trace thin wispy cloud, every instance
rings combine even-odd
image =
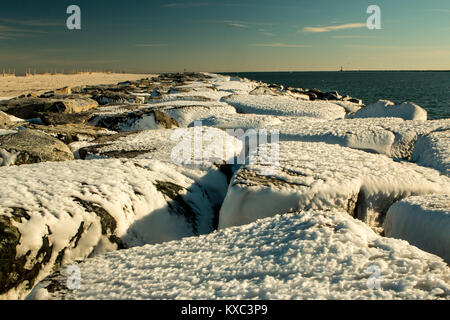
[[[12,39],[20,37],[35,37],[39,35],[45,34],[49,33],[47,31],[36,29],[19,28],[11,26],[3,25],[0,24],[0,39],[5,40]]]
[[[362,39],[375,38],[375,36],[371,36],[355,35],[341,35],[339,36],[331,36],[331,38],[338,39]]]
[[[368,24],[364,23],[350,23],[346,24],[336,25],[331,26],[327,26],[309,27],[305,27],[302,32],[316,33],[320,33],[336,31],[350,29],[362,28],[366,28]]]
[[[189,2],[185,3],[177,2],[175,3],[170,3],[161,5],[162,8],[184,9],[187,8],[204,7],[213,5],[211,4],[213,3],[205,2]]]
[[[429,9],[426,11],[437,12],[446,13],[450,13],[450,9]]]
[[[388,49],[399,48],[398,46],[386,45],[346,45],[345,47],[353,48],[368,49]]]
[[[228,23],[229,26],[240,28],[249,28],[249,26],[247,25],[242,24],[238,23]]]
[[[232,20],[224,20],[222,21],[218,21],[219,23],[234,24],[249,26],[263,27],[266,26],[273,26],[274,24],[270,22],[260,22],[250,21]]]
[[[18,25],[22,26],[39,27],[58,27],[65,26],[64,21],[46,20],[24,20],[5,18],[0,18],[0,23],[8,25]]]
[[[169,45],[167,44],[137,44],[134,46],[139,47],[165,47]]]
[[[294,44],[276,43],[252,43],[254,44],[250,44],[250,46],[255,47],[262,47],[281,48],[302,48],[309,47],[311,46],[299,44]]]

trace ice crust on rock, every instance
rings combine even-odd
[[[16,241],[16,247],[10,256],[2,257],[2,269],[1,282],[8,284],[3,287],[0,297],[21,298],[32,286],[33,282],[42,278],[61,265],[123,247],[128,247],[163,242],[200,234],[210,233],[213,229],[215,210],[213,200],[209,198],[204,186],[199,182],[206,177],[191,170],[189,177],[177,171],[176,166],[152,160],[112,160],[75,161],[60,163],[43,163],[18,167],[10,167],[0,168],[0,184],[2,188],[0,195],[0,216],[2,229],[7,236],[4,241]],[[7,281],[16,278],[17,282],[13,285]],[[219,177],[215,176],[216,185],[220,183]],[[226,185],[226,178],[222,177],[222,184]],[[8,262],[17,267],[8,267]]]
[[[231,183],[220,214],[219,228],[247,224],[259,219],[290,211],[313,209],[337,209],[342,210],[363,221],[379,232],[382,232],[382,225],[386,213],[392,203],[407,196],[434,193],[447,193],[450,187],[450,179],[440,175],[437,171],[406,162],[399,163],[388,157],[325,143],[309,143],[290,141],[280,142],[279,157],[279,166],[275,167],[276,173],[268,175],[260,174],[267,165],[258,163],[258,158],[254,159],[237,171]]]
[[[385,223],[385,232],[386,236],[405,240],[423,250],[437,255],[441,257],[448,263],[450,263],[450,188],[449,194],[439,195],[430,195],[409,197],[393,204],[388,211]]]
[[[396,158],[410,160],[417,140],[421,137],[436,131],[450,130],[450,119],[426,121],[406,121],[399,118],[388,118],[344,119],[330,120],[305,117],[276,116],[247,114],[226,114],[208,117],[202,121],[203,125],[224,129],[236,129],[241,128],[245,130],[252,129],[280,130],[280,141],[324,142],[330,144],[336,144],[351,148],[383,154]],[[443,140],[441,150],[446,148]],[[445,159],[440,160],[445,163]]]
[[[328,119],[337,119],[344,118],[346,113],[344,108],[334,103],[326,101],[306,101],[286,96],[282,96],[262,95],[258,96],[246,94],[235,94],[224,98],[221,100],[235,107],[238,113],[247,113],[282,116],[295,116]]]
[[[420,137],[415,145],[414,151],[411,159],[418,164],[436,169],[445,175],[450,176],[450,126],[441,131],[437,131]]]
[[[388,118],[390,117],[401,118],[405,120],[418,120],[427,121],[427,111],[422,108],[416,104],[412,102],[405,102],[399,105],[396,105],[392,102],[388,100],[379,100],[378,102],[369,105],[363,108],[356,112],[352,117],[357,118],[374,118],[384,117]]]
[[[279,299],[448,299],[450,294],[450,270],[440,258],[422,251],[404,241],[380,237],[365,224],[352,218],[346,212],[313,210],[263,219],[249,225],[226,229],[209,235],[149,246],[114,252],[88,260],[78,265],[83,276],[80,288],[72,291],[66,288],[67,275],[64,269],[41,282],[27,298],[32,299],[184,299],[190,300],[227,299],[233,300],[252,299],[274,300]],[[379,279],[374,275],[377,270],[380,274]]]

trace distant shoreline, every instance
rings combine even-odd
[[[342,71],[338,70],[327,70],[317,71],[311,70],[313,71],[249,71],[227,72],[215,72],[213,73],[222,74],[231,74],[252,73],[303,73],[318,72],[316,73],[325,72],[330,72],[343,73],[348,72],[346,73],[355,72],[450,72],[450,70],[346,70]]]

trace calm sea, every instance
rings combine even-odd
[[[435,119],[450,118],[450,72],[427,71],[347,71],[345,72],[266,72],[232,73],[227,74],[265,82],[306,89],[316,88],[322,91],[337,91],[342,95],[347,95],[362,99],[365,104],[369,104],[381,99],[387,99],[399,104],[405,101],[412,101],[427,110],[429,119]]]

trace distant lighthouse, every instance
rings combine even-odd
[[[344,72],[344,70],[343,66],[341,66],[340,71],[340,72]]]

